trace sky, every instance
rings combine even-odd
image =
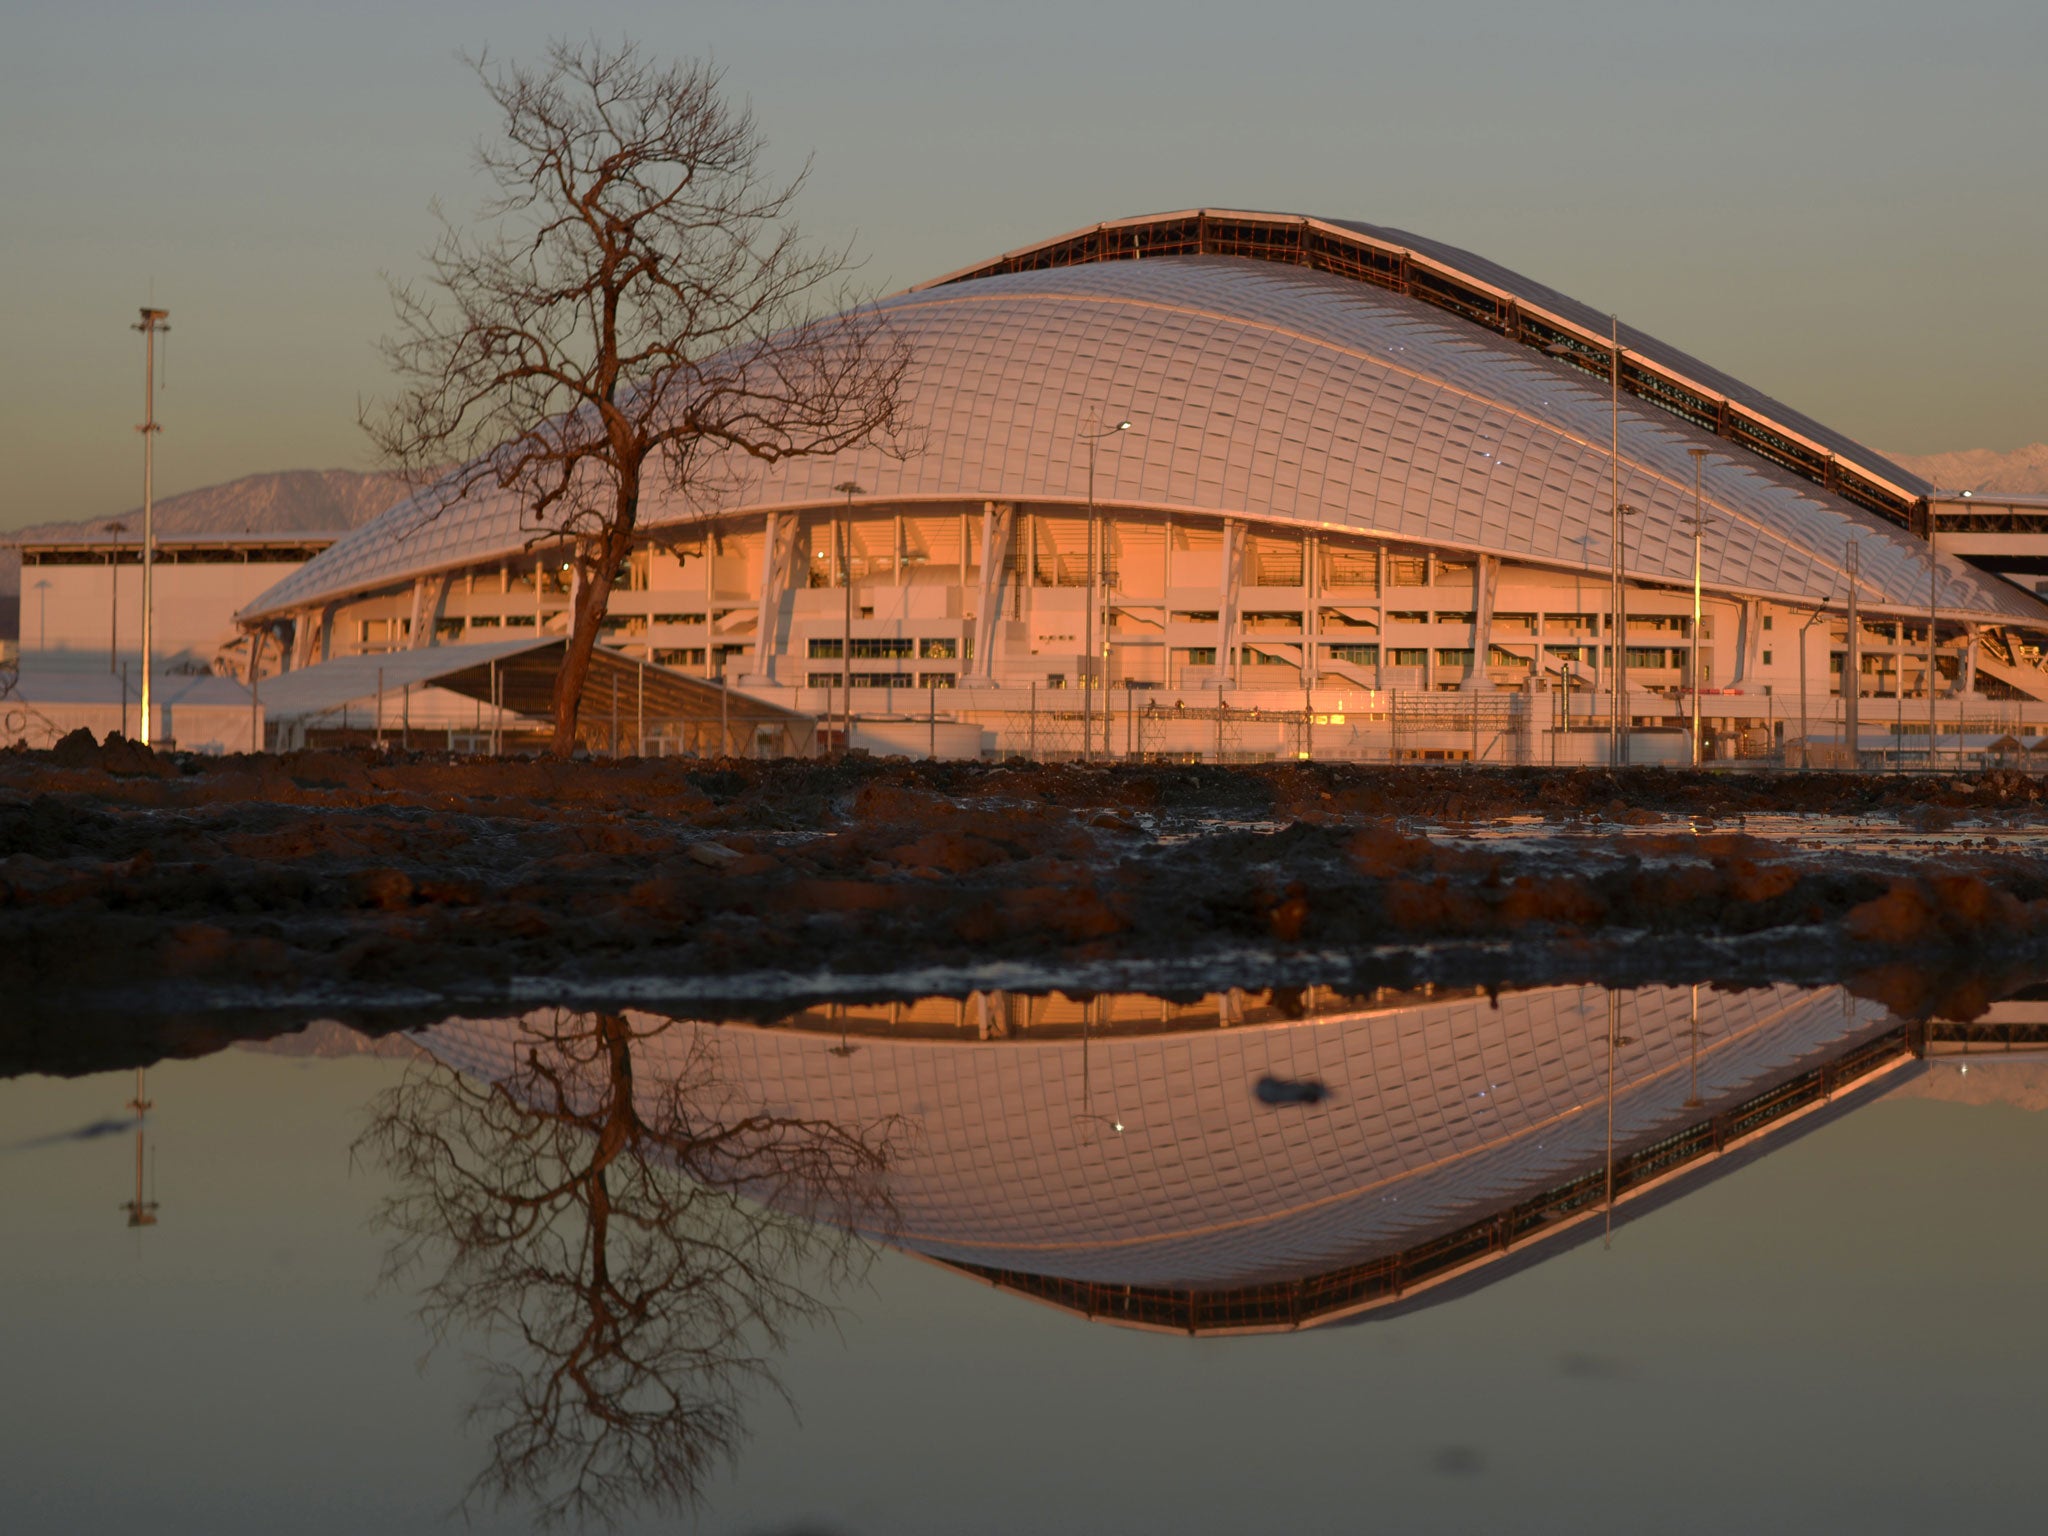
[[[855,241],[866,287],[881,293],[1103,218],[1203,205],[1320,213],[1406,228],[1476,250],[1637,324],[1883,451],[1920,453],[2048,440],[2048,311],[2037,290],[2047,239],[2047,7],[2034,0],[1721,0],[1712,7],[1647,0],[1437,0],[1433,3],[974,3],[970,0],[593,0],[577,5],[260,0],[10,0],[0,18],[0,288],[0,526],[118,513],[141,499],[142,340],[128,328],[147,301],[171,310],[156,470],[159,495],[272,469],[374,466],[356,414],[390,384],[374,345],[391,324],[384,278],[417,276],[437,195],[459,217],[479,195],[471,151],[494,123],[463,52],[534,58],[551,35],[632,37],[661,55],[713,57],[759,116],[779,168],[812,164],[801,221],[820,240]]]

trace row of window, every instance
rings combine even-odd
[[[961,643],[956,637],[854,637],[851,642],[851,660],[886,660],[899,659],[956,660],[960,657]],[[841,638],[813,638],[808,641],[807,656],[813,660],[839,660],[846,656]]]
[[[813,672],[807,676],[807,685],[812,688],[835,689],[847,683],[856,688],[953,688],[956,684],[956,674],[951,672],[922,672],[916,673],[856,671],[847,676],[837,672]]]

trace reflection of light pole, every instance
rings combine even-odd
[[[114,521],[107,524],[107,531],[115,537],[109,563],[110,575],[110,674],[118,671],[118,569],[120,557],[120,545],[119,536],[126,531],[125,523]]]
[[[1099,440],[1129,430],[1132,422],[1125,419],[1111,427],[1083,434],[1088,446],[1087,493],[1087,539],[1086,570],[1088,606],[1084,624],[1084,651],[1088,658],[1088,670],[1083,676],[1083,732],[1082,759],[1091,762],[1093,755],[1093,710],[1091,688],[1097,661],[1094,644],[1094,627],[1097,603],[1096,509],[1094,489],[1097,445]],[[1108,621],[1106,611],[1103,616],[1103,653],[1105,664],[1108,648]],[[1107,699],[1104,699],[1104,744],[1106,753],[1108,745]],[[1106,683],[1106,663],[1102,673]]]
[[[1698,1077],[1699,1011],[1698,1006],[1699,984],[1695,983],[1691,986],[1690,1026],[1690,1049],[1691,1063],[1690,1090],[1683,1107],[1690,1108],[1702,1107],[1703,1102],[1699,1096]]]
[[[155,341],[159,331],[168,332],[168,311],[146,306],[140,310],[141,320],[133,328],[146,334],[146,420],[138,429],[145,437],[145,452],[143,486],[142,589],[140,726],[139,739],[144,746],[150,745],[152,731],[150,718],[153,623],[153,439],[162,430],[154,415],[154,363]]]
[[[1619,993],[1610,988],[1608,992],[1607,1037],[1608,1044],[1606,1110],[1607,1116],[1605,1188],[1605,1227],[1604,1246],[1611,1246],[1612,1220],[1615,1198],[1615,1168],[1614,1145],[1616,1055],[1619,1047],[1633,1043],[1633,1038],[1620,1034]]]
[[[851,699],[850,694],[851,626],[853,609],[850,563],[850,528],[853,509],[853,497],[865,491],[854,482],[848,479],[833,488],[847,497],[845,516],[841,522],[840,549],[840,575],[845,588],[842,646],[842,757],[851,752]]]
[[[135,1191],[133,1200],[120,1207],[128,1213],[127,1225],[131,1227],[154,1226],[157,1222],[158,1201],[144,1198],[144,1116],[153,1105],[144,1097],[144,1071],[138,1068],[136,1076],[136,1095],[128,1106],[136,1112],[135,1144]]]
[[[1098,996],[1089,998],[1083,1005],[1082,1036],[1083,1102],[1082,1118],[1090,1124],[1108,1123],[1115,1134],[1122,1135],[1126,1126],[1114,1112],[1108,1115],[1098,1115],[1092,1111],[1092,1086],[1089,1055],[1090,1027],[1100,1000]]]

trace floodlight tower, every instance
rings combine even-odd
[[[136,429],[144,435],[142,556],[141,683],[140,741],[146,746],[151,742],[153,555],[153,438],[162,430],[154,415],[154,363],[156,335],[168,332],[168,311],[146,306],[140,309],[141,320],[132,328],[145,334],[145,422]]]
[[[1101,664],[1098,670],[1095,640],[1095,625],[1098,603],[1097,515],[1095,500],[1096,449],[1100,441],[1131,430],[1131,420],[1122,419],[1112,426],[1100,427],[1100,417],[1096,417],[1097,429],[1082,432],[1088,448],[1087,478],[1086,559],[1087,611],[1084,622],[1084,650],[1088,658],[1088,671],[1081,679],[1083,694],[1082,760],[1093,761],[1093,696],[1089,690],[1098,682],[1106,690],[1109,623],[1106,605],[1102,613],[1102,633]],[[1103,697],[1104,756],[1109,754],[1109,734],[1108,699]]]

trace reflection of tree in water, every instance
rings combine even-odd
[[[693,1503],[706,1477],[733,1457],[744,1435],[743,1406],[752,1389],[782,1391],[773,1364],[794,1327],[832,1317],[831,1294],[863,1273],[873,1249],[849,1229],[889,1230],[884,1176],[901,1123],[891,1118],[860,1126],[776,1115],[745,1105],[724,1072],[714,1031],[679,1029],[658,1082],[636,1078],[636,1043],[676,1026],[638,1027],[620,1015],[561,1014],[525,1019],[508,1080],[480,1081],[426,1059],[377,1101],[357,1147],[395,1180],[377,1221],[393,1238],[386,1279],[427,1277],[420,1311],[437,1339],[470,1331],[486,1353],[490,1384],[472,1412],[491,1432],[491,1458],[467,1498],[532,1503],[543,1522],[617,1519],[640,1503],[671,1511]]]

